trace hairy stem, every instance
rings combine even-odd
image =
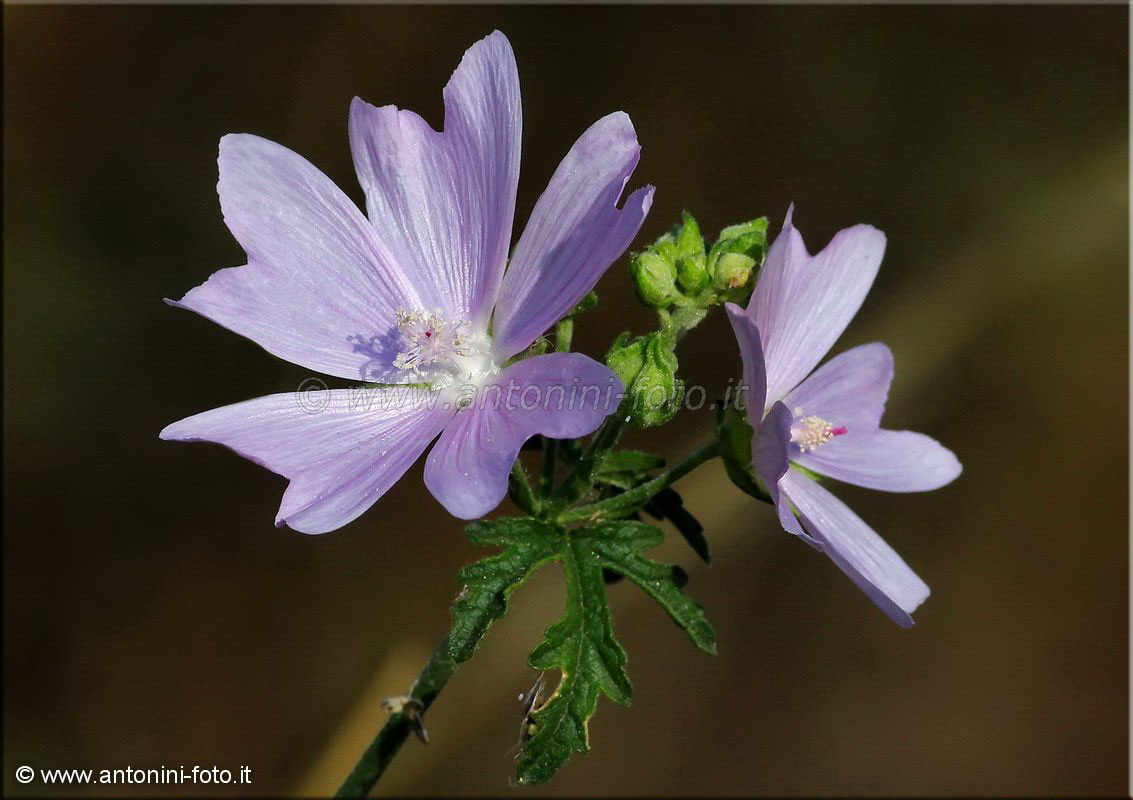
[[[540,494],[544,497],[550,497],[553,491],[557,457],[558,442],[548,437],[543,437],[543,456],[542,471],[540,481]],[[572,340],[574,324],[573,317],[568,316],[557,323],[555,329],[555,352],[562,353],[569,352]]]
[[[589,504],[570,509],[557,516],[560,523],[583,522],[591,522],[606,518],[619,518],[635,512],[641,508],[659,492],[667,488],[702,464],[715,457],[719,454],[717,442],[711,441],[691,453],[683,460],[657,477],[619,495]]]
[[[412,730],[410,722],[405,712],[399,712],[391,715],[336,793],[337,798],[363,798],[367,796],[393,759]],[[429,708],[456,670],[458,664],[449,654],[447,637],[440,644],[422,670],[410,691],[409,696],[421,703],[421,715]]]
[[[573,317],[567,317],[556,323],[555,334],[556,335],[555,348],[555,352],[569,352],[572,339],[574,322]]]
[[[606,421],[583,452],[578,462],[571,471],[557,493],[559,498],[567,505],[578,501],[593,485],[593,474],[605,456],[615,445],[625,423],[627,415],[626,410],[628,399]]]
[[[509,494],[514,502],[525,512],[537,516],[540,505],[529,482],[526,472],[519,458],[513,463],[509,479]]]

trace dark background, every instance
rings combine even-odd
[[[733,490],[715,464],[683,481],[687,504],[705,519],[716,554],[710,570],[676,541],[658,553],[685,566],[720,635],[720,656],[704,657],[631,585],[611,590],[637,693],[629,710],[603,702],[592,725],[592,749],[537,793],[670,795],[1123,794],[1127,786],[1127,178],[1127,9],[1123,7],[155,7],[4,7],[4,785],[7,792],[64,793],[13,783],[14,767],[251,766],[258,795],[331,792],[382,719],[377,699],[404,691],[447,624],[456,568],[480,555],[422,487],[418,466],[369,513],[342,531],[317,538],[271,527],[284,480],[219,448],[159,442],[162,425],[200,410],[295,387],[306,374],[202,318],[164,306],[219,268],[244,262],[222,222],[215,194],[215,143],[224,132],[253,131],[303,153],[358,200],[344,125],[351,95],[415,109],[440,126],[441,89],[466,46],[498,27],[513,41],[525,96],[519,226],[574,137],[605,112],[630,113],[645,150],[630,187],[655,182],[658,196],[638,244],[661,234],[687,206],[709,231],[765,213],[776,231],[789,201],[813,251],[841,227],[868,221],[888,232],[890,246],[875,289],[837,349],[884,338],[898,359],[886,424],[929,432],[957,451],[966,468],[960,481],[926,496],[837,489],[934,588],[910,632],[894,627],[827,561],[779,529],[767,509]],[[387,794],[533,794],[507,786],[529,650],[562,607],[560,579],[551,569],[516,594],[513,613],[457,675],[429,716],[432,744],[409,743],[383,783]],[[621,261],[601,283],[602,306],[579,323],[578,348],[599,356],[616,331],[653,325],[633,300]],[[739,369],[727,323],[713,317],[682,344],[683,376],[718,392]],[[688,412],[658,438],[675,457],[708,435],[710,416]],[[103,787],[105,795],[235,793],[239,787]]]

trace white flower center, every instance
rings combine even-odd
[[[835,436],[842,435],[848,432],[845,427],[837,427],[824,419],[815,415],[805,415],[801,406],[794,409],[795,421],[791,431],[791,440],[803,453],[815,450]]]
[[[490,340],[487,335],[473,333],[467,320],[449,321],[439,312],[397,309],[396,325],[402,337],[404,349],[398,353],[393,362],[395,368],[408,371],[427,379],[437,387],[447,386],[458,381],[478,383],[499,370],[491,355]]]

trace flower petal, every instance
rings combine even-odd
[[[420,305],[417,293],[389,255],[360,211],[328,178],[302,157],[272,141],[243,134],[224,136],[220,144],[218,192],[227,225],[248,254],[248,265],[220,270],[172,305],[192,310],[252,340],[275,356],[323,373],[356,380],[399,380],[386,374],[394,354],[389,350],[397,307]]]
[[[381,389],[366,388],[277,394],[204,412],[167,426],[159,436],[167,440],[216,442],[290,480],[276,519],[277,526],[287,525],[305,533],[323,533],[339,528],[362,514],[402,476],[455,413],[453,402],[445,403],[445,395],[411,387]]]
[[[523,443],[535,433],[555,438],[576,438],[593,432],[618,405],[622,386],[611,370],[586,356],[572,353],[557,353],[526,359],[501,372],[490,386],[482,388],[469,407],[460,412],[433,448],[426,460],[425,481],[433,495],[455,516],[465,519],[480,518],[497,506],[507,493],[509,473]]]
[[[889,545],[840,500],[813,480],[794,470],[789,470],[780,482],[780,488],[801,514],[805,527],[831,559],[895,622],[903,627],[913,626],[911,614],[930,594],[930,590]]]
[[[792,413],[782,402],[776,402],[760,425],[755,430],[753,438],[753,467],[762,480],[774,504],[781,524],[786,531],[802,538],[812,544],[816,544],[804,530],[791,510],[779,487],[779,483],[789,468],[788,454],[790,449]]]
[[[368,216],[384,242],[420,288],[427,312],[440,309],[456,319],[472,321],[474,328],[485,331],[503,273],[511,237],[519,172],[522,114],[517,68],[509,41],[498,30],[469,48],[444,90],[445,116],[443,133],[436,132],[417,114],[391,106],[375,107],[355,98],[351,105],[349,131],[357,176],[366,194]]]
[[[504,278],[493,324],[496,353],[505,358],[526,347],[578,303],[634,239],[650,207],[654,188],[649,185],[631,194],[620,210],[616,205],[638,161],[640,150],[632,123],[626,114],[618,111],[597,121],[578,139],[559,166],[537,204],[516,248]]]
[[[869,488],[894,492],[928,491],[942,487],[960,475],[962,467],[956,456],[934,439],[921,433],[880,429],[857,434],[851,429],[846,435],[836,437],[815,450],[796,456],[793,461],[813,471],[841,481]]]
[[[806,377],[839,337],[859,308],[875,278],[885,250],[885,235],[869,225],[859,225],[840,231],[818,255],[810,257],[799,233],[792,223],[792,215],[789,211],[782,231],[770,248],[747,310],[752,316],[761,333],[767,369],[767,402],[780,399]]]
[[[870,432],[878,428],[885,406],[894,371],[892,354],[888,347],[880,342],[856,347],[835,356],[814,372],[783,399],[792,410],[801,408],[804,415],[816,415],[836,426],[848,428],[848,436],[838,436],[833,442],[858,434]]]
[[[727,303],[725,308],[739,347],[743,369],[743,386],[746,417],[754,430],[761,424],[765,409],[766,379],[765,365],[759,330],[753,320],[735,303]]]

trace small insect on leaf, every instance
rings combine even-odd
[[[523,705],[523,713],[518,740],[509,752],[517,757],[521,749],[531,737],[534,723],[532,713],[542,705],[546,683],[545,678],[545,670],[539,674],[533,686],[526,692],[519,694],[517,698]]]

